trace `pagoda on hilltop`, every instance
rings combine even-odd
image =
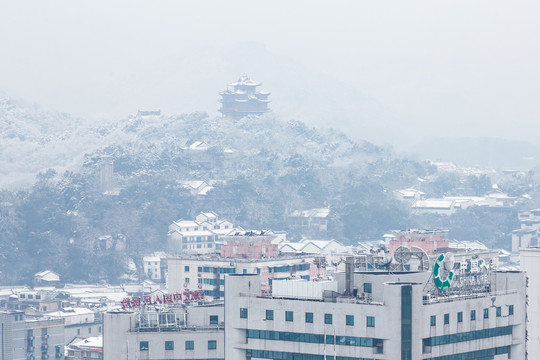
[[[269,101],[268,98],[270,92],[260,91],[256,88],[262,84],[252,80],[247,74],[244,74],[235,82],[228,85],[234,89],[228,89],[220,93],[221,97],[220,102],[223,104],[219,110],[223,115],[235,119],[239,119],[248,115],[260,115],[269,111],[268,106]]]

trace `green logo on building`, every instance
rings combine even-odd
[[[438,289],[443,290],[450,288],[454,276],[453,265],[452,263],[451,269],[447,273],[443,275],[445,272],[444,268],[445,254],[440,254],[437,259],[434,265],[433,270],[433,275],[435,284]],[[447,261],[451,261],[450,256],[447,256]]]

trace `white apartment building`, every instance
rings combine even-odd
[[[226,220],[219,220],[218,216],[213,212],[202,212],[193,220],[178,220],[173,222],[169,227],[167,242],[168,252],[174,254],[183,253],[189,253],[206,254],[219,252],[219,237],[225,235],[233,230],[233,224]]]
[[[223,360],[225,350],[223,318],[224,320],[223,303],[215,305],[191,306],[186,308],[176,307],[156,309],[137,309],[133,311],[115,311],[107,312],[104,316],[103,355],[104,360],[133,359],[190,359]]]
[[[62,319],[51,319],[41,318],[35,319],[26,317],[23,311],[0,311],[0,360],[31,360],[64,359],[64,328]]]
[[[293,276],[305,279],[312,279],[320,273],[324,273],[324,269],[320,269],[314,264],[315,256],[280,257],[250,260],[237,258],[222,258],[218,256],[187,256],[172,257],[167,259],[168,270],[167,289],[171,293],[187,291],[202,290],[206,299],[223,299],[224,295],[225,279],[226,274],[259,274],[261,278],[261,286],[264,291],[270,291],[273,279],[285,279]]]

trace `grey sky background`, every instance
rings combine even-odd
[[[9,96],[37,103],[49,110],[65,111],[91,119],[124,116],[141,108],[158,108],[167,113],[201,110],[216,116],[218,92],[245,70],[264,83],[264,88],[272,92],[272,107],[276,113],[299,118],[311,124],[338,127],[358,137],[378,142],[398,142],[401,136],[412,142],[428,137],[490,136],[530,141],[539,146],[540,118],[540,4],[536,1],[304,1],[90,1],[3,1],[0,6],[0,90]],[[325,90],[313,89],[319,85]]]

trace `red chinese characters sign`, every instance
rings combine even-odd
[[[137,308],[155,305],[176,304],[184,302],[197,301],[204,300],[204,294],[203,290],[197,290],[195,291],[185,291],[182,293],[166,294],[154,296],[150,295],[146,295],[142,297],[137,296],[124,298],[121,303],[123,309],[130,308]]]

